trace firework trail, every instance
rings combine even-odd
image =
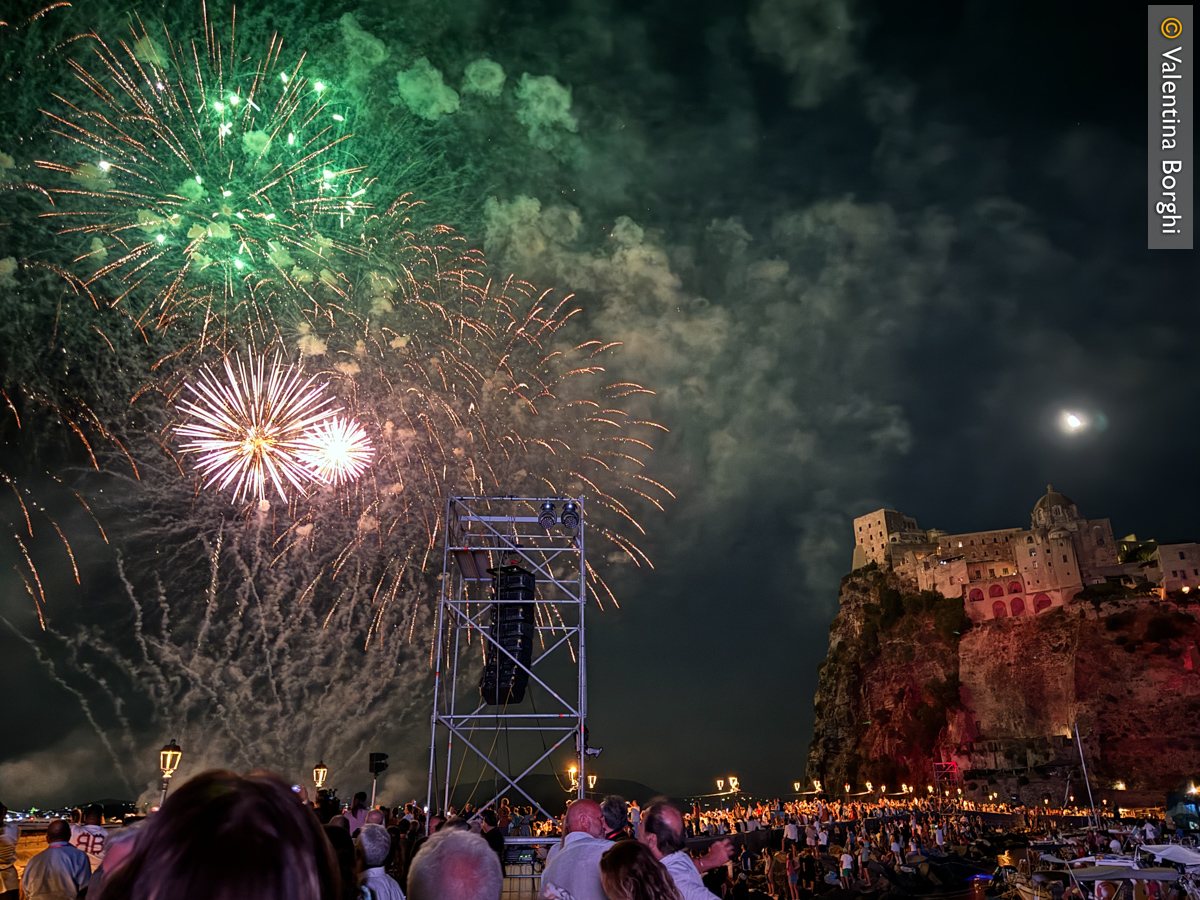
[[[122,718],[131,693],[145,697],[158,725],[185,738],[190,728],[214,764],[302,766],[307,756],[346,760],[413,698],[428,651],[426,634],[446,495],[581,495],[589,498],[593,597],[614,602],[603,572],[613,562],[650,563],[638,546],[638,512],[671,494],[644,472],[658,426],[645,413],[649,391],[605,371],[618,345],[576,335],[579,306],[514,279],[494,277],[480,254],[449,228],[417,229],[407,196],[384,206],[370,196],[373,180],[348,157],[344,117],[329,88],[304,75],[303,58],[285,66],[278,39],[269,39],[260,58],[246,56],[206,21],[203,41],[184,42],[135,24],[128,39],[110,44],[93,35],[90,63],[69,62],[83,90],[47,110],[60,142],[40,163],[63,242],[77,244],[69,282],[93,303],[125,379],[144,379],[107,408],[138,468],[115,472],[122,455],[106,446],[99,465],[119,484],[96,505],[99,519],[115,523],[127,609],[123,617],[62,638],[74,671],[110,701],[114,725],[132,749],[138,729]]]
[[[48,213],[75,248],[74,271],[89,290],[103,295],[144,327],[193,329],[188,345],[228,347],[249,333],[265,343],[300,323],[327,320],[350,286],[342,270],[347,258],[359,252],[362,218],[369,212],[371,179],[349,161],[347,116],[351,111],[323,81],[308,78],[302,56],[285,63],[281,39],[273,35],[259,55],[248,55],[234,42],[235,26],[226,41],[220,40],[205,11],[204,40],[180,42],[165,31],[153,33],[136,20],[128,37],[112,45],[92,34],[92,60],[68,62],[83,90],[74,99],[56,95],[57,103],[44,111],[64,144],[53,159],[37,160],[49,179],[44,188],[57,207]]]

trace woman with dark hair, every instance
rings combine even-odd
[[[261,900],[340,900],[341,881],[333,851],[311,809],[307,808],[285,783],[270,775],[241,776],[227,771],[209,771],[182,785],[142,828],[126,861],[106,880],[94,900],[148,900],[168,897],[172,900],[240,900],[249,896]]]
[[[358,791],[353,797],[350,807],[343,813],[348,821],[350,833],[353,837],[365,822],[369,809],[367,805],[367,793]]]
[[[637,841],[618,841],[602,855],[600,862],[601,880],[605,892],[611,900],[683,900],[670,874],[645,845]]]

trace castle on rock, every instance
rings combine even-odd
[[[1187,593],[1200,586],[1200,543],[1139,542],[1134,534],[1115,541],[1109,519],[1086,519],[1073,501],[1048,485],[1046,494],[1034,504],[1029,528],[1011,528],[956,534],[936,529],[920,529],[915,519],[894,510],[881,509],[854,519],[854,569],[873,563],[922,589],[935,591],[946,597],[962,597],[968,617],[977,622],[1013,616],[1033,615],[1067,604],[1089,585],[1113,584],[1150,589],[1160,596],[1179,591]]]

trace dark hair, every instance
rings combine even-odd
[[[341,881],[333,851],[313,814],[282,781],[271,775],[240,776],[232,772],[216,770],[200,774],[180,787],[140,831],[129,859],[104,884],[96,900],[146,900],[157,897],[170,897],[174,900],[235,900],[252,896],[259,900],[321,900],[341,895]]]
[[[104,812],[104,807],[99,804],[90,804],[82,810],[82,818],[84,822],[94,817],[98,823],[103,820]]]
[[[609,795],[601,802],[601,809],[608,832],[622,830],[628,821],[628,805],[624,798],[617,795]]]
[[[498,824],[498,817],[494,810],[488,809],[483,813],[481,817],[484,823],[491,827],[496,827]]]
[[[47,841],[52,842],[65,841],[69,840],[71,835],[70,824],[67,820],[57,818],[50,821],[47,831]]]
[[[336,859],[341,879],[341,893],[337,896],[343,900],[355,900],[359,895],[357,872],[356,847],[353,839],[344,827],[325,824],[322,828],[326,839],[331,847]]]
[[[659,852],[665,856],[684,849],[686,845],[686,837],[683,831],[681,814],[666,800],[655,800],[642,812],[641,825],[645,831],[656,836]]]
[[[635,841],[619,841],[603,854],[600,861],[601,880],[605,892],[611,900],[683,900],[670,874],[645,845]]]

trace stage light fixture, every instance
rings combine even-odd
[[[568,501],[564,506],[561,519],[561,523],[566,530],[573,532],[578,530],[580,522],[579,508],[577,503],[573,501]]]
[[[547,530],[551,529],[557,522],[557,514],[554,502],[547,501],[542,506],[538,518],[538,522],[541,527]]]

